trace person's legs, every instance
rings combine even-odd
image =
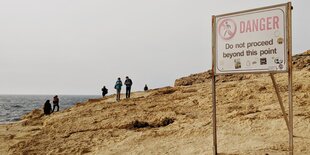
[[[131,88],[132,87],[128,87],[128,98],[130,98]]]
[[[57,111],[59,111],[59,104],[57,104]]]
[[[55,108],[56,105],[54,103],[53,106],[52,112],[54,112]]]
[[[126,87],[126,98],[128,98],[128,87]]]
[[[119,101],[120,101],[120,90],[117,90],[117,96],[116,100]]]

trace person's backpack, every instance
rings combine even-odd
[[[132,80],[131,79],[127,79],[125,82],[126,87],[127,86],[131,86],[132,84]]]
[[[122,83],[121,81],[117,81],[114,88],[117,89],[121,89]]]

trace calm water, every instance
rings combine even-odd
[[[52,105],[53,96],[55,95],[0,95],[0,124],[11,122],[19,120],[21,116],[32,111],[33,109],[42,108],[45,101],[49,99]],[[87,99],[96,98],[100,98],[100,96],[89,96],[67,95],[58,95],[58,96],[60,100],[59,104],[60,106],[60,111],[69,107],[79,102],[83,102],[89,100]]]

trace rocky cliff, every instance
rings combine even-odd
[[[0,125],[0,154],[113,154],[208,154],[212,154],[212,98],[210,76],[210,72],[205,72],[176,80],[175,87],[167,87],[141,92],[134,92],[131,99],[123,99],[119,102],[115,102],[115,94],[101,99],[92,99],[84,103],[78,103],[71,108],[48,116],[43,116],[40,109],[34,111],[23,117],[23,121],[5,125]],[[268,74],[245,75],[227,75],[219,77],[217,82],[218,134],[218,150],[223,155],[242,154],[246,155],[253,154],[287,154],[288,146],[288,131],[279,106],[275,92]],[[310,130],[309,126],[310,120],[310,84],[309,57],[305,56],[294,57],[293,95],[294,107],[294,132],[295,154],[302,155],[310,154]],[[275,74],[276,79],[287,111],[287,76],[283,74]]]

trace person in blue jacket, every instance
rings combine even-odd
[[[115,88],[117,92],[116,97],[116,101],[120,101],[120,96],[122,84],[121,78],[118,78],[114,87]]]

